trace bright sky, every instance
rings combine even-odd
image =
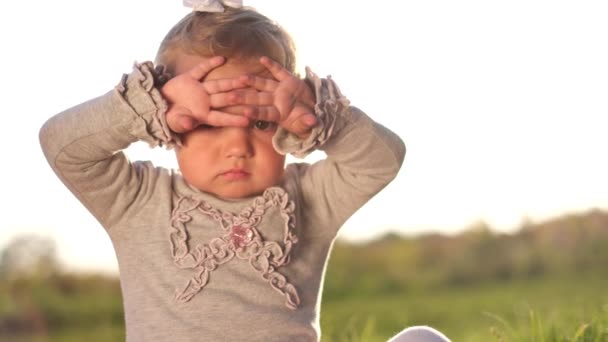
[[[405,165],[395,181],[347,222],[340,237],[358,241],[383,234],[389,229],[411,234],[430,231],[457,232],[477,220],[484,220],[499,230],[513,230],[524,216],[536,220],[595,207],[608,209],[608,133],[608,1],[517,0],[505,1],[469,0],[399,1],[379,2],[344,0],[273,1],[267,0],[244,1],[280,23],[292,33],[298,46],[301,66],[309,65],[320,75],[331,74],[354,104],[399,134],[409,147]],[[157,46],[168,29],[189,11],[178,1],[109,0],[98,2],[69,0],[0,2],[0,25],[2,78],[1,93],[4,119],[0,196],[3,204],[0,219],[0,247],[17,234],[34,232],[56,239],[62,259],[69,267],[114,270],[117,265],[109,239],[98,224],[61,184],[47,165],[38,145],[38,130],[47,118],[73,105],[109,91],[135,61],[153,60]],[[133,158],[145,158],[170,167],[175,165],[171,153],[136,145],[128,154]]]

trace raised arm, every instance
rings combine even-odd
[[[326,234],[334,234],[350,216],[394,179],[401,167],[405,154],[405,147],[401,139],[394,133],[385,127],[375,122],[356,107],[330,104],[324,101],[334,102],[328,98],[320,102],[326,111],[316,111],[322,115],[335,115],[334,119],[324,120],[324,124],[335,119],[329,133],[328,126],[317,126],[309,138],[298,143],[296,139],[292,139],[294,143],[285,145],[284,150],[300,155],[316,147],[327,154],[327,158],[314,164],[300,164],[293,167],[299,175],[300,187],[311,220],[318,222],[327,222]],[[281,138],[278,135],[277,146],[281,146]],[[320,134],[324,139],[313,139]],[[332,113],[330,109],[338,109]],[[282,142],[290,139],[283,138]],[[323,80],[324,83],[332,80]]]
[[[275,148],[280,152],[302,157],[316,149],[326,151],[327,158],[312,165],[300,164],[288,168],[288,173],[296,173],[294,179],[299,182],[307,217],[319,222],[327,223],[328,233],[332,234],[359,208],[392,181],[401,167],[405,153],[405,146],[397,135],[385,127],[375,122],[359,109],[351,106],[331,79],[321,79],[307,69],[307,82],[292,75],[277,63],[263,58],[261,62],[271,71],[275,80],[249,76],[247,82],[260,92],[256,97],[243,91],[235,91],[246,94],[240,98],[241,103],[255,104],[256,112],[250,114],[255,118],[279,122],[279,128],[274,138]]]
[[[69,189],[106,228],[116,222],[135,199],[144,185],[145,170],[149,165],[136,165],[131,163],[121,151],[134,142],[140,140],[147,141],[151,146],[176,144],[175,137],[171,133],[163,117],[167,109],[167,103],[155,86],[155,74],[151,63],[135,65],[131,74],[123,76],[120,82],[112,91],[62,112],[49,119],[40,130],[40,142],[44,153],[52,169]]]
[[[135,65],[132,73],[124,76],[116,88],[106,94],[71,108],[49,119],[40,130],[40,142],[47,160],[60,179],[104,226],[109,228],[130,210],[137,210],[155,192],[156,180],[168,171],[153,168],[150,163],[130,162],[121,151],[136,141],[144,141],[153,146],[161,145],[170,147],[179,143],[179,137],[172,131],[186,131],[201,123],[217,125],[234,124],[237,116],[212,110],[211,105],[224,106],[222,90],[238,88],[238,82],[223,81],[199,82],[207,72],[223,63],[223,58],[209,60],[186,73],[172,79],[163,86],[162,93],[159,88],[163,74],[149,62]],[[241,116],[244,125],[249,121]]]

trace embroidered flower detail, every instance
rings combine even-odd
[[[196,272],[183,289],[177,291],[175,299],[180,302],[188,302],[204,288],[211,278],[210,273],[219,266],[228,263],[236,258],[245,261],[275,290],[285,297],[285,305],[291,309],[296,309],[300,304],[299,296],[296,288],[278,270],[289,263],[289,258],[293,245],[299,241],[294,233],[295,228],[294,203],[290,201],[286,192],[280,188],[270,188],[265,191],[262,196],[255,198],[250,206],[245,208],[237,215],[214,208],[206,202],[184,197],[179,199],[172,216],[170,239],[172,255],[176,266],[183,269],[194,269]],[[198,211],[208,216],[218,223],[225,235],[215,238],[203,245],[198,245],[191,249],[188,243],[188,233],[185,224],[193,219],[189,212]],[[260,224],[267,209],[273,207],[278,207],[280,214],[285,220],[283,231],[283,241],[266,241],[259,233],[256,227]]]
[[[234,249],[238,249],[242,248],[250,244],[254,236],[254,234],[251,228],[242,226],[241,225],[237,225],[232,227],[230,235],[230,241]]]

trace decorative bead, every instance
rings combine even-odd
[[[230,240],[235,249],[241,248],[246,246],[252,241],[254,234],[250,227],[246,227],[239,225],[231,227]]]

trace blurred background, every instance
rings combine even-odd
[[[443,1],[374,3],[342,0],[294,2],[263,0],[244,0],[291,31],[298,46],[299,71],[307,65],[321,75],[332,75],[351,102],[400,135],[409,147],[405,165],[393,183],[353,216],[342,229],[328,268],[321,312],[324,341],[383,341],[407,325],[433,325],[457,341],[608,341],[608,270],[608,170],[606,122],[608,108],[608,4],[603,1]],[[178,1],[108,0],[98,4],[72,0],[0,3],[0,35],[3,46],[0,61],[3,66],[2,99],[6,126],[0,139],[4,146],[0,178],[0,308],[0,341],[39,341],[124,340],[122,305],[114,253],[106,233],[56,178],[41,154],[37,136],[41,124],[54,114],[112,89],[136,61],[152,60],[162,36],[189,11]],[[136,144],[126,152],[134,159],[149,159],[161,166],[176,167],[172,153]],[[311,163],[323,156],[313,153]]]

